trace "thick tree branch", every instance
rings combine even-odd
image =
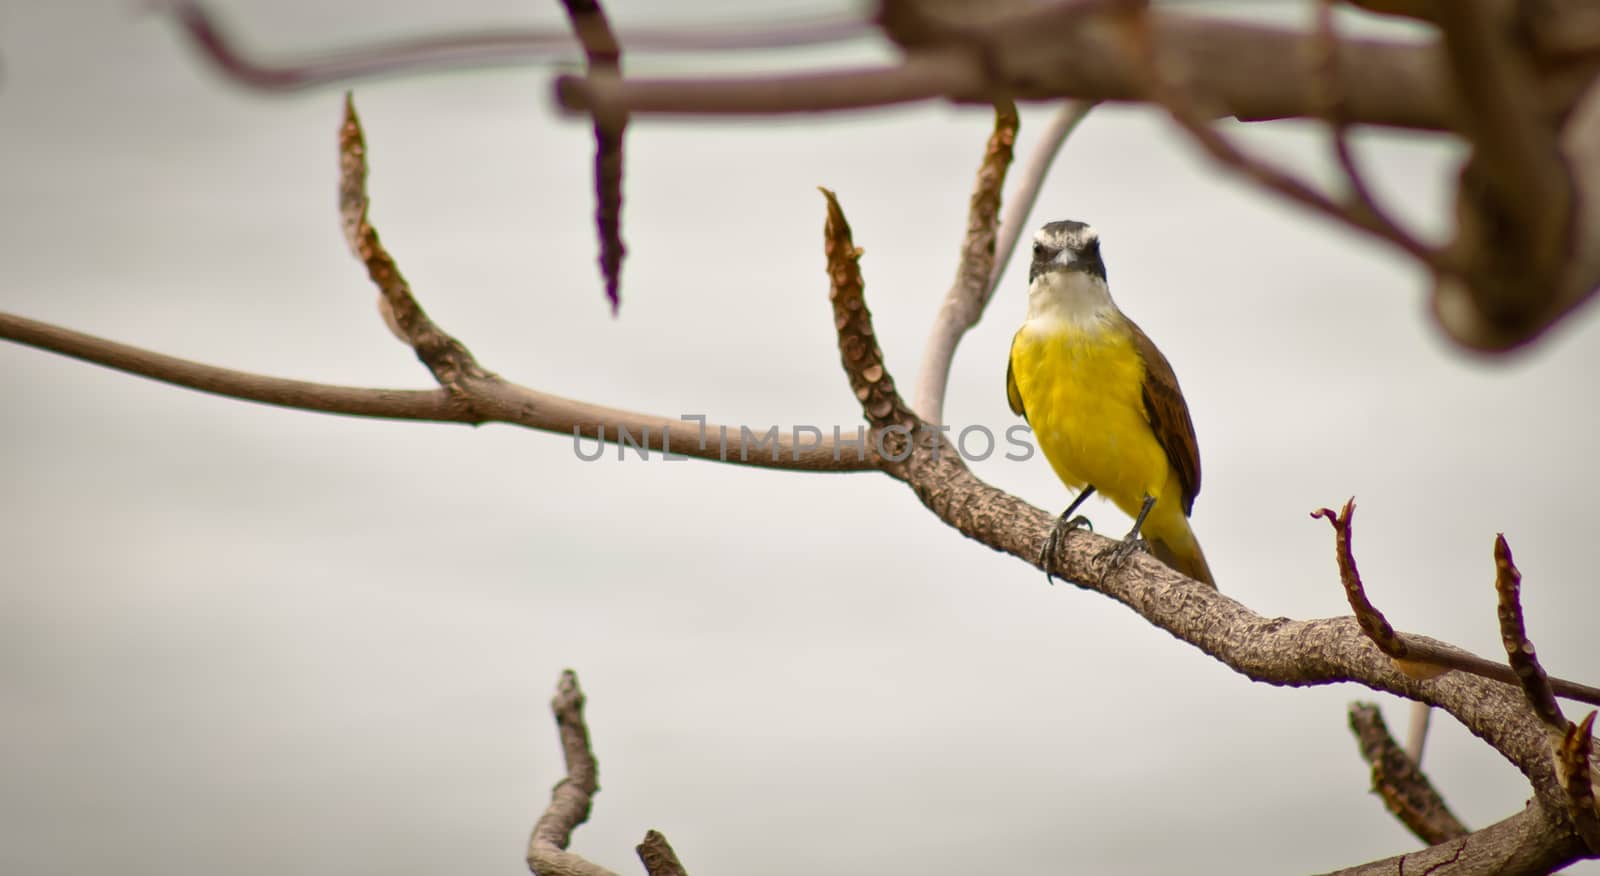
[[[943,423],[942,409],[947,387],[949,371],[958,343],[965,332],[976,324],[990,297],[996,254],[996,233],[1002,192],[1020,122],[1015,105],[1006,101],[996,105],[994,129],[988,141],[970,201],[967,223],[956,277],[941,306],[925,350],[918,380],[916,408],[925,421],[935,424]]]
[[[1370,765],[1372,788],[1392,814],[1424,843],[1432,845],[1465,836],[1470,832],[1455,816],[1418,765],[1392,738],[1377,706],[1369,703],[1353,703],[1349,709],[1349,721],[1364,760]]]
[[[595,215],[600,245],[599,262],[608,300],[615,315],[620,304],[619,290],[621,265],[626,251],[621,235],[621,221],[624,135],[628,120],[626,111],[595,114],[593,126],[596,142],[594,174],[597,203]],[[596,0],[562,0],[576,35],[584,48],[590,78],[621,77],[621,49],[603,9]]]
[[[1544,876],[1583,856],[1574,838],[1554,828],[1549,814],[1536,799],[1519,813],[1475,832],[1416,851],[1333,872],[1325,876],[1410,876],[1415,873],[1430,876]]]
[[[914,47],[903,63],[881,68],[820,74],[600,81],[568,76],[556,80],[557,99],[566,109],[585,113],[607,104],[638,114],[777,114],[856,109],[938,98],[971,103],[993,103],[995,99],[1145,101],[1144,77],[1111,20],[1125,3],[1093,3],[1087,14],[1071,14],[1074,4],[1058,3],[946,35],[946,39]],[[1304,62],[1315,35],[1273,27],[1152,12],[1152,25],[1159,43],[1192,77],[1191,87],[1213,99],[1219,112],[1250,120],[1317,116],[1317,109]],[[1340,87],[1351,122],[1444,131],[1452,126],[1454,102],[1436,46],[1396,41],[1345,39],[1339,45]]]
[[[526,856],[530,870],[537,876],[618,876],[614,872],[567,851],[574,830],[587,820],[592,810],[593,796],[598,790],[598,768],[583,715],[584,697],[574,672],[570,669],[563,672],[551,705],[557,725],[566,767],[566,775],[553,787],[550,804],[535,824],[531,834]]]

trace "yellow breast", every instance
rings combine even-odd
[[[1011,369],[1038,446],[1063,482],[1078,490],[1089,484],[1133,516],[1146,495],[1159,497],[1168,478],[1169,463],[1151,428],[1142,398],[1144,367],[1128,332],[1116,323],[1081,324],[1055,319],[1030,319],[1017,334],[1011,350]]]

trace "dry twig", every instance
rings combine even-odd
[[[989,300],[996,256],[996,234],[1001,196],[1020,121],[1014,103],[1006,101],[996,105],[994,129],[987,143],[970,202],[966,229],[955,281],[945,296],[924,352],[916,396],[916,409],[925,421],[932,424],[943,423],[942,409],[947,387],[949,371],[957,345],[965,332],[976,324]]]
[[[1373,791],[1382,799],[1386,808],[1423,842],[1430,845],[1465,836],[1469,831],[1455,816],[1418,765],[1392,738],[1377,706],[1369,703],[1352,703],[1349,709],[1349,721],[1364,760],[1370,765]]]
[[[531,871],[538,876],[617,876],[614,872],[567,851],[574,830],[587,820],[592,809],[593,797],[598,790],[598,768],[583,715],[584,698],[575,673],[570,669],[563,672],[551,705],[557,725],[566,767],[566,775],[553,787],[550,804],[535,824],[527,850],[527,861]]]

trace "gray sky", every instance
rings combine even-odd
[[[645,829],[664,830],[693,873],[1166,872],[1203,861],[1246,874],[1324,870],[1416,847],[1373,796],[1343,714],[1351,699],[1377,699],[1398,731],[1405,706],[1354,686],[1294,691],[1252,684],[1110,603],[958,537],[887,477],[773,473],[695,462],[579,461],[569,438],[511,429],[371,422],[286,411],[179,390],[13,345],[0,345],[2,580],[0,584],[0,868],[9,873],[513,874],[561,763],[547,701],[562,667],[581,673],[604,787],[574,849],[626,873]],[[1357,495],[1357,553],[1373,596],[1398,626],[1497,654],[1490,540],[1504,530],[1524,571],[1531,633],[1552,673],[1596,681],[1591,562],[1597,320],[1585,310],[1529,353],[1487,363],[1448,348],[1427,317],[1421,274],[1394,256],[1221,176],[1152,112],[1112,108],[1092,115],[1061,158],[1033,220],[1083,218],[1101,229],[1113,293],[1173,361],[1193,411],[1206,471],[1193,522],[1224,590],[1268,616],[1345,614],[1327,525],[1306,512]],[[357,84],[370,144],[374,221],[430,312],[495,371],[543,390],[620,407],[738,423],[853,427],[861,420],[837,363],[823,271],[820,184],[836,189],[854,226],[887,364],[906,386],[952,272],[988,111],[939,105],[800,122],[637,122],[629,131],[623,312],[611,318],[594,268],[589,126],[553,112],[547,66]],[[381,325],[362,268],[345,252],[335,208],[338,89],[267,98],[219,82],[162,22],[114,2],[8,1],[0,9],[0,309],[219,365],[341,384],[428,387],[428,375]],[[443,27],[562,24],[554,2],[219,2],[253,47],[280,54]],[[1015,422],[1002,395],[1006,348],[1023,311],[1024,278],[1016,269],[955,360],[946,420],[1001,430]],[[1471,827],[1514,813],[1529,794],[1519,773],[1445,717],[1433,732],[1425,767]],[[1381,192],[1406,216],[1437,233],[1456,153],[1427,138],[1361,138]],[[1240,129],[1244,142],[1327,180],[1321,132],[1294,125]],[[982,477],[1051,510],[1069,499],[1040,456],[1021,464],[997,458],[975,465]],[[744,3],[655,4],[613,3],[624,25],[737,17]],[[872,60],[873,48],[719,60],[718,69]],[[709,69],[706,59],[651,57],[630,64],[639,73]],[[1127,526],[1111,504],[1091,504],[1101,532]],[[1025,110],[1024,154],[1049,109]],[[784,5],[792,14],[836,10],[815,0]]]

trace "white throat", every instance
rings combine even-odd
[[[1070,323],[1085,331],[1098,331],[1113,323],[1120,312],[1112,300],[1105,280],[1086,272],[1053,270],[1041,274],[1030,283],[1027,321],[1045,323]]]

